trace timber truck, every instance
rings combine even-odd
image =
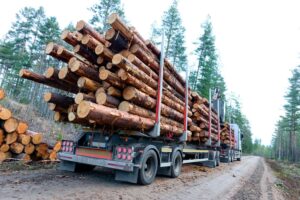
[[[62,148],[57,157],[61,160],[60,170],[75,171],[91,170],[96,166],[107,168],[115,170],[115,179],[119,181],[138,183],[144,185],[151,184],[157,175],[164,175],[174,178],[180,176],[182,165],[190,163],[201,163],[206,166],[211,167],[215,167],[219,165],[221,161],[230,162],[236,159],[241,160],[241,134],[237,125],[232,124],[230,125],[234,130],[234,140],[237,145],[223,144],[220,139],[221,125],[223,119],[219,100],[215,103],[219,120],[218,125],[218,140],[215,144],[211,142],[210,134],[207,142],[202,145],[187,142],[188,136],[188,118],[187,114],[188,106],[188,93],[189,89],[188,82],[188,71],[186,74],[184,122],[184,130],[182,135],[175,140],[171,138],[160,136],[161,101],[163,86],[164,55],[160,55],[160,70],[158,83],[159,87],[156,106],[156,118],[154,127],[150,132],[128,131],[123,131],[113,132],[113,130],[82,130],[74,140],[62,140]],[[213,92],[210,92],[209,104],[210,110],[209,115],[212,114],[213,105],[211,96]]]

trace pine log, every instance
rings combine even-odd
[[[118,107],[119,110],[127,112],[131,114],[137,115],[142,117],[149,118],[155,120],[156,118],[156,114],[153,112],[144,108],[138,106],[130,103],[128,101],[124,101],[120,103]],[[162,116],[161,119],[161,121],[167,124],[178,127],[183,129],[183,124],[179,123],[178,122],[168,118]]]
[[[80,77],[77,82],[78,87],[86,90],[92,92],[94,92],[99,88],[103,86],[98,82],[97,82],[85,77]]]
[[[53,149],[53,151],[57,152],[61,150],[62,142],[61,141],[57,141],[54,146]]]
[[[98,88],[94,95],[95,96],[96,96],[100,93],[105,93],[106,91],[104,87],[99,87],[101,88]],[[95,103],[94,101],[93,103]]]
[[[16,130],[18,134],[23,134],[27,131],[28,127],[28,124],[26,122],[22,121],[19,120],[18,123],[17,130]]]
[[[3,153],[5,152],[0,152],[0,163],[6,160],[7,159],[11,158],[11,156],[12,156],[10,152],[7,152]]]
[[[71,63],[69,63],[69,67],[72,72],[79,76],[83,76],[95,81],[100,81],[99,77],[98,72],[97,70],[89,66],[78,60],[75,60]]]
[[[12,114],[10,110],[6,108],[5,108],[0,105],[0,119],[2,120],[6,120],[12,117]]]
[[[0,128],[0,146],[4,141],[5,137],[3,129]]]
[[[76,37],[74,33],[73,33],[68,30],[64,30],[61,35],[60,38],[72,46],[76,46],[78,43],[77,37]]]
[[[31,156],[27,154],[23,153],[19,153],[21,154],[14,155],[14,158],[20,160],[24,163],[27,163],[32,161]]]
[[[59,74],[58,75],[59,79],[66,81],[66,82],[75,83],[78,81],[79,77],[80,76],[78,76],[72,72],[71,71],[68,67],[69,66],[66,66],[64,67],[59,70]]]
[[[77,113],[80,118],[85,118],[93,120],[97,123],[104,124],[114,127],[123,128],[131,130],[139,130],[137,131],[150,130],[154,125],[154,120],[149,119],[130,114],[126,112],[121,111],[100,105],[85,101],[83,101],[78,105]],[[161,127],[162,133],[168,132],[172,132],[178,135],[182,134],[183,130],[173,126],[167,125],[162,122]]]
[[[156,100],[144,93],[140,91],[133,87],[129,86],[130,87],[126,87],[123,91],[123,98],[126,100],[134,102],[136,104],[148,109],[155,110],[156,108]],[[183,112],[181,113],[163,104],[162,103],[161,111],[164,116],[168,117],[180,122],[183,122],[184,117]],[[191,119],[189,117],[188,119],[189,123],[191,123]]]
[[[35,145],[31,143],[30,143],[26,145],[24,149],[24,152],[29,155],[33,154],[35,150]]]
[[[93,52],[87,48],[80,44],[79,44],[75,46],[74,45],[73,52],[79,55],[87,60],[92,63],[95,64],[97,63],[97,55]]]
[[[48,147],[50,146],[46,143],[41,143],[37,145],[36,146],[35,150],[42,155],[46,154],[48,151]]]
[[[30,143],[31,139],[32,138],[28,135],[24,134],[20,134],[19,136],[18,134],[18,140],[17,141],[22,144],[24,145],[28,145]]]
[[[35,132],[30,130],[28,130],[27,129],[26,134],[31,136],[31,142],[36,145],[41,143],[43,138],[42,134],[40,133]]]
[[[55,43],[51,42],[46,46],[45,52],[47,52],[45,53],[63,62],[68,63],[69,59],[70,58],[68,54],[64,54],[67,52],[59,52],[62,54],[58,54],[58,49],[63,46],[61,46]]]
[[[118,98],[122,97],[122,92],[118,89],[112,86],[107,89],[107,94]]]
[[[74,93],[78,93],[78,89],[76,88],[67,87],[64,85],[59,84],[51,81],[46,78],[45,76],[38,74],[35,73],[25,69],[21,69],[19,73],[19,76],[26,79],[39,83],[52,87],[63,90],[69,92]]]
[[[122,89],[126,86],[125,85],[119,77],[115,74],[104,68],[101,68],[99,71],[99,76],[100,80],[106,81],[107,82],[111,84],[112,86]]]
[[[91,96],[83,93],[78,93],[75,97],[75,103],[78,104],[83,101],[85,100],[86,101],[90,101],[94,103],[96,102],[96,100],[95,96]]]
[[[84,118],[79,118],[77,114],[78,113],[71,111],[73,112],[69,112],[68,114],[68,118],[69,122],[82,125],[85,126],[89,126],[93,125],[94,127],[94,123]]]
[[[79,20],[81,21],[77,22],[76,26],[76,30],[84,34],[88,34],[90,35],[97,40],[103,44],[108,45],[109,47],[109,42],[105,40],[104,36],[98,33],[94,28],[84,21],[83,20]]]
[[[2,144],[0,148],[0,152],[4,152],[4,153],[8,151],[9,151],[9,145],[7,144]]]
[[[65,113],[55,112],[53,117],[54,121],[59,122],[66,122],[67,120],[67,113]]]
[[[119,103],[120,105],[120,100],[114,97],[102,92],[103,93],[98,93],[96,96],[96,100],[97,104],[102,105],[103,105],[114,108],[118,107]]]
[[[48,103],[48,106],[49,110],[53,111],[62,112],[67,112],[67,109],[53,103]]]
[[[112,28],[111,28],[107,30],[105,34],[105,39],[109,41],[112,44],[108,47],[113,50],[112,51],[116,52],[120,52],[121,50],[126,49],[128,48],[128,44],[129,44],[127,40],[126,40],[124,36],[117,31],[116,31]]]
[[[44,95],[44,100],[48,103],[53,103],[65,108],[70,106],[70,105],[74,104],[74,98],[63,95],[56,93],[46,92]]]
[[[18,154],[22,153],[22,152],[24,149],[24,145],[20,143],[16,142],[15,142],[11,144],[10,147],[10,151],[16,154]]]
[[[194,124],[192,124],[189,128],[190,131],[195,132],[200,132],[203,130],[201,128]]]
[[[11,133],[16,131],[18,126],[18,120],[12,117],[2,123],[2,125],[4,129],[7,133]]]
[[[55,151],[51,151],[49,155],[49,159],[52,161],[56,161],[57,159],[57,152]]]
[[[108,60],[112,60],[112,59],[114,55],[114,53],[109,49],[102,44],[99,44],[95,49],[95,53],[96,55],[104,57],[104,59]]]
[[[5,93],[4,89],[0,88],[0,100],[4,99],[5,97]]]
[[[90,50],[94,51],[97,46],[97,45],[101,44],[100,42],[90,35],[89,34],[85,34],[82,39],[81,42],[83,45],[87,46]]]
[[[11,133],[7,134],[5,140],[6,140],[6,144],[10,145],[11,144],[17,141],[18,135],[16,132]]]

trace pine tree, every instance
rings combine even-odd
[[[156,27],[155,25],[151,27],[151,35],[152,39],[155,44],[159,44],[160,38],[159,38],[162,34],[163,30],[165,34],[165,55],[173,65],[178,71],[186,71],[187,65],[187,59],[186,52],[185,41],[184,37],[185,29],[182,24],[181,18],[178,9],[178,1],[174,0],[172,4],[167,11],[164,12],[162,19],[162,27]]]
[[[119,16],[125,20],[125,14],[123,9],[121,5],[121,0],[99,0],[98,3],[94,4],[89,10],[93,12],[93,15],[91,20],[90,21],[91,24],[95,26],[98,31],[102,32],[106,31],[109,27],[108,23],[107,25],[107,20],[110,14],[115,12],[119,14]]]
[[[218,63],[218,57],[216,51],[215,42],[215,38],[212,32],[212,24],[209,16],[202,26],[204,32],[199,39],[199,42],[196,43],[198,46],[195,51],[198,58],[198,63],[197,70],[191,73],[190,77],[192,88],[200,93],[204,97],[208,98],[209,94],[209,89],[219,88],[223,97],[224,97],[224,93],[226,89],[225,83],[223,78],[220,73]]]

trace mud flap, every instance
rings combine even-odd
[[[59,168],[59,170],[66,171],[75,172],[76,167],[76,163],[74,162],[66,161],[62,160],[60,163]]]
[[[171,176],[171,167],[159,167],[157,173],[158,175],[167,176]]]
[[[116,170],[115,175],[115,180],[117,181],[121,181],[133,183],[137,183],[138,178],[139,168],[135,167],[134,168],[133,172],[127,172],[119,170]]]

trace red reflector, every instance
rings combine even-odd
[[[132,153],[132,149],[131,148],[127,148],[129,149],[127,150],[130,155]]]
[[[122,159],[126,160],[127,157],[124,153],[122,156]]]
[[[118,153],[121,153],[122,152],[122,148],[120,147],[118,147],[117,150]]]
[[[126,153],[127,152],[127,148],[125,147],[123,147],[123,153]]]
[[[133,159],[132,158],[129,154],[127,157],[127,161],[128,159],[129,161]]]
[[[119,153],[117,156],[118,159],[121,159],[122,157],[121,153],[120,155]]]

